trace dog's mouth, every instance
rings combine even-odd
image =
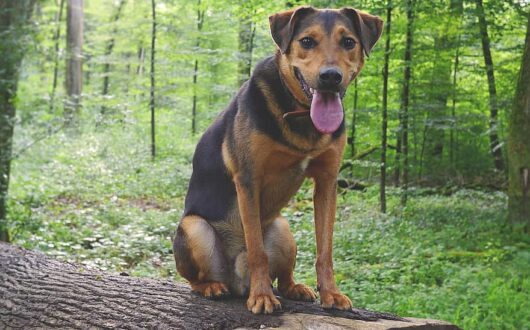
[[[339,91],[332,91],[318,90],[308,86],[310,85],[307,83],[299,69],[296,67],[294,67],[294,72],[297,79],[301,87],[301,88],[306,96],[311,102],[312,99],[314,94],[318,91],[322,93],[338,93],[340,97],[341,101],[344,98],[346,91],[346,90],[342,88],[341,87]]]
[[[342,103],[342,99],[345,94],[345,90],[337,91],[325,91],[312,88],[308,85],[300,71],[295,66],[294,71],[295,75],[304,93],[310,101],[310,114],[313,124],[318,131],[324,134],[329,134],[335,132],[340,126],[343,120],[344,116]]]
[[[304,93],[309,100],[312,100],[314,91],[314,89],[309,87],[302,74],[301,74],[299,69],[295,67],[294,70],[295,75]]]

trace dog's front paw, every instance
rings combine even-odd
[[[316,299],[316,295],[314,291],[312,289],[307,286],[303,284],[293,284],[293,285],[286,289],[280,291],[283,297],[293,300],[310,301],[315,301]]]
[[[270,289],[270,293],[251,293],[247,301],[247,306],[248,310],[255,314],[259,314],[261,313],[268,314],[272,313],[276,309],[280,309],[281,305],[278,299],[274,295]]]
[[[352,303],[350,299],[346,296],[337,291],[336,292],[330,291],[321,291],[320,296],[321,304],[323,308],[328,309],[333,308],[341,310],[348,310],[352,308]]]

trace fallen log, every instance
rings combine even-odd
[[[422,319],[403,318],[390,314],[358,309],[350,311],[324,311],[318,304],[281,300],[283,308],[271,315],[254,315],[247,311],[242,298],[231,298],[223,300],[208,300],[192,293],[187,285],[166,280],[133,277],[107,273],[77,265],[56,260],[43,254],[0,242],[0,329],[9,328],[57,328],[80,329],[94,328],[109,329],[121,328],[132,329],[154,328],[171,329],[261,329],[268,328],[303,329],[458,329],[458,327],[442,321]]]

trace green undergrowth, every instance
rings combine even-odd
[[[399,207],[399,189],[389,189],[389,212],[386,216],[378,212],[378,189],[374,187],[365,192],[340,190],[334,240],[335,274],[341,289],[351,297],[356,306],[408,316],[442,319],[455,323],[465,329],[530,329],[530,239],[504,230],[506,201],[504,193],[461,190],[449,196],[414,194],[406,208]],[[162,144],[160,156],[154,161],[150,159],[146,141],[137,134],[111,136],[107,134],[85,134],[75,139],[60,134],[33,148],[14,162],[9,207],[10,230],[16,244],[65,260],[109,271],[126,272],[134,276],[164,277],[182,281],[176,273],[171,251],[171,238],[182,211],[184,195],[190,173],[193,144]],[[311,185],[306,183],[284,212],[290,223],[299,248],[296,270],[297,279],[314,287],[316,283],[314,268],[315,252],[312,216]]]

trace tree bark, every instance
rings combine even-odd
[[[490,150],[494,160],[495,168],[499,171],[504,171],[505,166],[502,154],[501,142],[500,142],[498,134],[498,107],[496,86],[494,72],[494,67],[490,47],[490,41],[488,33],[488,25],[486,19],[482,0],[476,0],[476,6],[479,23],[481,38],[484,59],[489,89],[489,97],[490,115],[489,126]]]
[[[510,118],[509,136],[508,140],[509,178],[509,189],[508,216],[509,222],[513,225],[518,226],[522,225],[527,232],[530,231],[530,14],[529,14],[524,52],[515,96],[514,105]]]
[[[16,110],[14,102],[17,90],[19,69],[24,55],[26,45],[22,42],[25,32],[25,26],[29,21],[34,7],[35,1],[31,0],[21,0],[17,1],[0,1],[0,34],[2,37],[0,44],[0,163],[0,241],[9,241],[9,234],[7,226],[7,208],[6,204],[9,185],[12,153],[13,138]]]
[[[251,19],[251,15],[246,14],[240,19],[239,26],[239,31],[238,35],[239,45],[238,77],[238,85],[242,85],[250,77],[253,47],[253,41],[255,33],[255,28],[253,23]]]
[[[401,197],[401,205],[405,206],[407,201],[409,169],[408,167],[409,163],[408,152],[408,124],[410,89],[412,58],[413,37],[414,9],[414,0],[407,0],[406,3],[407,27],[406,34],[406,42],[404,58],[405,65],[403,85],[400,114],[400,131],[398,136],[401,136],[401,149],[403,161],[403,174],[402,187],[403,191]],[[395,165],[399,168],[399,163]],[[397,180],[399,182],[399,174]]]
[[[51,114],[54,110],[55,102],[55,97],[57,85],[58,78],[59,58],[59,47],[61,27],[62,13],[63,13],[64,3],[65,0],[60,0],[58,11],[56,15],[56,31],[54,37],[54,52],[55,50],[54,59],[54,67],[53,76],[52,89],[50,97],[50,105],[49,109]]]
[[[67,126],[74,127],[78,125],[81,104],[82,84],[82,61],[83,31],[83,0],[68,0],[67,7],[67,51],[66,74],[65,86],[67,95],[65,102],[64,111],[65,122]]]
[[[323,310],[317,303],[297,302],[280,298],[283,308],[270,315],[254,315],[246,310],[244,298],[228,298],[221,300],[210,300],[191,293],[188,286],[170,281],[134,277],[106,273],[54,260],[40,253],[28,251],[5,243],[0,243],[0,328],[60,328],[79,329],[96,328],[109,329],[118,328],[207,329],[262,328],[281,327],[285,329],[408,329],[453,330],[459,328],[444,321],[401,318],[394,315],[355,308],[349,311]]]
[[[389,68],[390,46],[391,19],[392,9],[392,1],[388,0],[387,5],[387,19],[385,23],[386,25],[386,37],[384,61],[383,76],[383,92],[382,121],[381,154],[381,159],[380,168],[381,172],[380,183],[380,206],[381,212],[386,213],[386,162],[387,140],[387,130],[388,84]]]
[[[156,157],[156,135],[155,128],[156,130],[155,119],[155,61],[156,31],[157,24],[156,19],[156,5],[155,0],[151,0],[152,18],[152,24],[151,47],[151,61],[150,84],[150,101],[151,123],[151,155],[153,159]]]
[[[109,79],[110,72],[110,66],[111,66],[109,57],[111,56],[114,47],[115,41],[115,36],[117,32],[117,27],[116,23],[120,18],[122,10],[126,3],[126,0],[121,0],[118,5],[115,13],[111,21],[114,26],[112,33],[113,36],[108,40],[105,52],[105,61],[103,73],[103,82],[102,95],[105,96],[109,93],[110,77]],[[107,106],[103,105],[101,112],[102,116],[106,112]]]

